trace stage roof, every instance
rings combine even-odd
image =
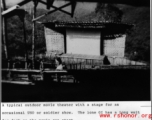
[[[86,22],[81,22],[73,21],[65,22],[54,21],[50,22],[42,23],[46,27],[52,29],[54,29],[58,31],[64,30],[65,31],[67,29],[80,29],[93,30],[97,29],[95,30],[101,30],[103,34],[103,31],[105,36],[107,38],[114,38],[119,37],[127,32],[127,30],[129,30],[135,25],[131,24],[118,22],[106,21],[102,21],[94,22],[90,21]]]
[[[51,21],[49,22],[45,22],[41,24],[44,24],[46,26],[51,26],[57,28],[108,28],[112,26],[113,27],[118,27],[116,28],[121,27],[122,27],[126,29],[131,27],[134,25],[132,24],[118,22],[108,21],[96,21],[98,22],[90,21],[81,22],[75,21],[65,21],[67,22],[63,21]]]

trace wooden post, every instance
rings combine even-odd
[[[5,58],[8,59],[8,53],[7,40],[7,22],[6,24],[7,20],[5,19],[7,19],[4,15],[2,18],[2,23],[3,21],[2,25],[2,29],[3,27],[2,33],[4,45]],[[2,0],[2,4],[3,10],[6,10],[6,5],[4,0]]]
[[[28,56],[27,47],[26,34],[25,21],[24,17],[25,19],[25,12],[24,15],[19,16],[20,20],[22,21],[23,27],[24,40],[25,46],[24,45],[25,49],[24,47],[25,51],[25,69],[27,69],[27,66],[28,62],[27,64],[28,60]]]
[[[67,51],[67,47],[66,36],[66,32],[65,30],[64,37],[64,52],[66,55]]]
[[[34,70],[35,66],[35,39],[36,33],[35,26],[36,28],[36,23],[37,22],[33,21],[33,25],[32,32],[33,33],[32,36],[32,67]],[[33,0],[34,5],[33,12],[33,19],[37,18],[36,17],[36,8],[38,4],[38,1],[37,0]]]
[[[23,19],[23,27],[24,37],[25,49],[25,61],[26,59],[25,64],[25,68],[27,69],[28,56],[27,47],[26,34],[25,21],[24,17]]]
[[[100,34],[100,55],[103,55],[104,54],[104,34],[103,33]],[[102,31],[103,32],[103,31]]]

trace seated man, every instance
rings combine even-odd
[[[61,58],[57,57],[56,59],[55,57],[55,61],[57,68],[56,66],[56,70],[63,70],[63,67]]]

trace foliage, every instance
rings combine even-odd
[[[122,18],[122,22],[125,22],[134,24],[134,26],[132,30],[128,36],[127,35],[126,44],[126,56],[130,58],[131,59],[140,61],[139,60],[150,62],[150,8],[146,7],[140,7],[124,6],[122,10],[124,14]]]
[[[25,46],[24,35],[23,22],[18,16],[14,16],[7,19],[7,38],[8,44],[7,42],[8,48],[8,52],[10,57],[19,56],[24,56],[25,54]],[[36,54],[40,52],[41,53],[45,53],[45,41],[44,34],[43,25],[37,25],[36,23],[36,39],[35,44]],[[26,38],[28,54],[30,55],[31,54],[32,42],[32,15],[28,13],[27,12],[25,19],[25,24]]]
[[[97,16],[101,16],[100,17],[103,21],[107,21],[120,22],[123,14],[121,10],[113,4],[98,3],[96,8],[95,11],[97,14]]]

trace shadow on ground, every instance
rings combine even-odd
[[[90,71],[73,71],[69,71],[69,73],[74,75],[74,77],[80,82],[75,84],[73,83],[62,83],[48,82],[44,82],[34,85],[21,85],[6,83],[2,83],[2,102],[31,102],[36,101],[34,102],[55,101],[149,101],[150,99],[150,70],[131,70],[127,69],[129,70],[120,70]]]

